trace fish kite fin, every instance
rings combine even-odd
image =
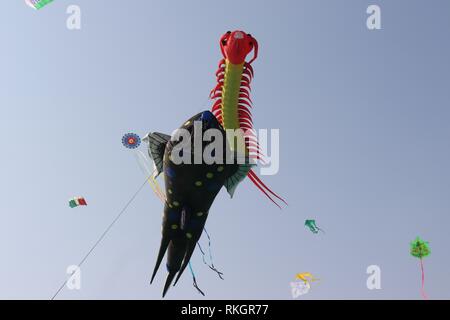
[[[224,184],[231,198],[232,198],[236,189],[240,182],[242,182],[246,177],[252,168],[256,164],[239,164],[238,167],[237,171],[227,179],[226,180]]]
[[[158,255],[156,263],[154,269],[151,279],[150,283],[151,285],[153,281],[156,274],[158,270],[162,260],[166,252],[168,246],[170,242],[170,239],[167,237],[163,237],[161,241],[160,249]]]
[[[163,291],[162,297],[164,298],[167,293],[168,289],[169,289],[172,282],[177,272],[175,271],[171,271],[173,272],[169,272],[169,274],[167,276],[165,284]]]
[[[196,243],[198,242],[191,241],[187,246],[185,254],[183,261],[183,263],[179,271],[176,280],[175,278],[174,286],[176,285],[184,271],[188,265],[196,246]]]
[[[142,140],[148,143],[148,153],[150,157],[155,162],[156,171],[154,177],[155,179],[163,170],[163,160],[165,149],[167,143],[171,138],[171,136],[162,133],[154,132],[155,133],[150,133],[145,136]]]

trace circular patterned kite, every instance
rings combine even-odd
[[[140,137],[137,134],[133,133],[126,133],[122,138],[122,143],[126,148],[133,149],[137,148],[140,145],[141,141]]]

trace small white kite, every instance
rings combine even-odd
[[[41,9],[42,8],[48,4],[54,1],[52,0],[25,0],[25,3],[31,7],[37,10]]]

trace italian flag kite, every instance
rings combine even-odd
[[[69,200],[69,206],[72,208],[80,206],[86,206],[87,204],[86,200],[84,198],[80,197],[76,197]]]
[[[26,4],[33,8],[37,10],[41,9],[41,8],[50,3],[54,1],[52,0],[25,0]]]

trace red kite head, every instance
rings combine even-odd
[[[245,32],[237,30],[233,32],[229,31],[222,36],[220,40],[220,45],[223,56],[227,59],[233,64],[240,64],[244,63],[247,55],[254,49],[254,54],[253,58],[248,62],[251,63],[257,58],[258,52],[258,44],[256,40],[250,34],[246,34]]]

